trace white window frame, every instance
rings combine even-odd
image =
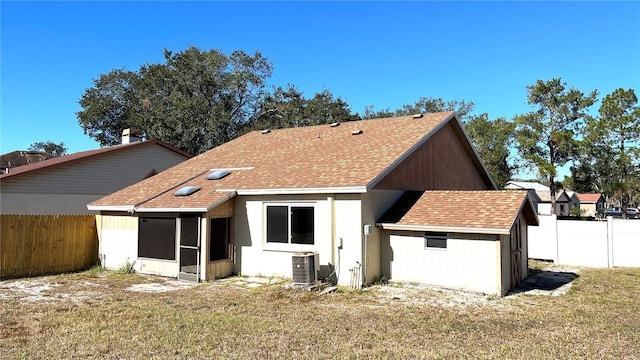
[[[448,233],[432,232],[425,232],[423,236],[424,240],[424,249],[427,250],[446,251],[448,248]],[[428,240],[431,239],[444,240],[445,247],[428,246]]]
[[[300,202],[291,201],[287,202],[273,202],[263,203],[263,246],[265,250],[284,251],[290,252],[311,251],[315,249],[317,242],[317,226],[318,210],[315,202]],[[314,244],[301,244],[291,243],[291,207],[304,207],[313,208],[314,234]],[[287,243],[267,242],[267,208],[272,206],[288,206],[288,220],[287,229],[289,238]]]

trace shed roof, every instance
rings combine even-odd
[[[150,178],[89,204],[90,209],[97,210],[142,208],[208,210],[217,196],[212,193],[255,194],[365,192],[379,181],[405,158],[426,141],[441,127],[450,122],[462,127],[454,112],[430,113],[419,117],[410,116],[346,122],[336,126],[324,125],[252,132],[210,150]],[[174,198],[171,190],[188,185],[200,186],[202,190],[190,196]],[[215,169],[231,169],[231,174],[219,180],[206,180],[207,175]],[[485,176],[491,181],[487,172],[483,169]]]
[[[518,215],[523,212],[528,224],[533,225],[538,225],[538,218],[526,190],[484,190],[482,191],[441,191],[407,192],[379,219],[378,224],[385,229],[430,231],[444,231],[470,233],[508,234]]]

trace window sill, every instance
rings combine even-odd
[[[263,251],[280,252],[292,253],[307,252],[316,252],[315,245],[290,244],[265,244],[263,247]]]

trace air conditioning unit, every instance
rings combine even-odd
[[[306,252],[304,253],[296,253],[292,255],[292,283],[296,285],[311,285],[317,281],[317,275],[319,268],[319,254],[312,252]]]

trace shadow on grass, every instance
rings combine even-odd
[[[552,292],[570,283],[579,277],[576,273],[570,272],[542,270],[535,270],[530,273],[531,275],[520,284],[517,288],[513,289],[512,293],[520,293],[535,290],[547,291]]]

